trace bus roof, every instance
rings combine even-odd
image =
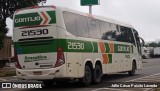
[[[79,11],[71,9],[64,7],[57,7],[59,8],[63,11],[66,11],[77,14],[89,17],[100,20],[112,23],[116,24],[127,27],[134,28],[133,26],[127,23],[122,22],[122,21],[111,18],[102,16],[95,15],[86,13]]]
[[[66,11],[77,14],[84,16],[90,17],[96,19],[104,21],[111,23],[117,24],[123,26],[127,27],[134,28],[133,26],[127,23],[125,23],[121,21],[113,19],[113,18],[101,16],[90,14],[86,13],[76,10],[71,9],[64,7],[57,6],[51,5],[49,6],[34,6],[25,8],[19,9],[14,13],[16,13],[20,11],[22,11],[28,9],[42,8],[46,7],[44,8],[50,7],[58,9],[62,11]]]

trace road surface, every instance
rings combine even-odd
[[[51,88],[34,89],[0,89],[0,91],[36,91],[34,90],[43,91],[150,91],[153,89],[151,88],[107,88],[106,85],[109,82],[160,82],[160,58],[154,58],[152,59],[143,59],[143,69],[141,70],[137,70],[135,76],[128,76],[128,74],[126,73],[119,73],[111,75],[105,76],[103,78],[101,83],[97,85],[91,85],[91,86],[86,88],[81,86],[80,83],[76,82],[64,83],[57,85],[55,85]],[[14,77],[1,77],[0,80],[2,82],[12,82],[21,81],[16,78],[16,76],[12,76]]]

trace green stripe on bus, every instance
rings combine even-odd
[[[41,53],[56,52],[57,50],[57,40],[52,40],[49,42],[30,42],[26,43],[28,42],[24,43],[20,42],[15,42],[14,45],[16,49],[18,55],[19,54],[28,54],[37,53]]]
[[[49,24],[56,23],[56,15],[55,11],[47,11],[48,15],[50,16],[51,20],[49,23]]]
[[[18,54],[27,54],[38,53],[42,53],[57,52],[57,47],[59,47],[63,48],[63,51],[66,52],[83,52],[98,53],[98,46],[99,48],[98,42],[86,41],[81,40],[67,39],[54,39],[52,40],[45,41],[29,42],[15,42],[14,44]],[[134,46],[130,47],[131,45],[118,44],[114,44],[114,53],[132,53],[133,49],[132,47]],[[109,43],[105,43],[106,51],[105,53],[110,53]]]
[[[96,42],[92,42],[94,47],[94,52],[97,53],[98,51],[98,43]]]
[[[108,43],[103,43],[105,44],[106,52],[107,53],[111,52],[110,51],[110,48]]]
[[[65,52],[93,52],[94,48],[93,49],[94,44],[93,46],[91,41],[90,41],[76,40],[68,39],[66,40],[67,46],[64,47],[68,50]],[[63,41],[65,40],[61,40],[59,41]]]
[[[115,47],[114,51],[115,49],[115,53],[130,53],[130,52],[132,49],[131,50],[130,45],[118,44],[114,44],[114,49]]]
[[[112,63],[112,54],[108,54],[109,62],[107,63]]]
[[[130,53],[133,53],[134,52],[133,47],[133,45],[131,45],[131,48],[132,52]]]

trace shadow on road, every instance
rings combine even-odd
[[[128,78],[132,77],[125,73],[120,73],[118,74],[108,75],[104,75],[102,78],[102,82],[98,84],[93,84],[89,87],[83,87],[79,81],[74,81],[66,83],[61,83],[53,85],[53,87],[48,88],[43,86],[43,89],[24,89],[23,91],[54,91],[52,90],[61,91],[82,91],[83,89],[90,88],[101,88],[106,86],[107,82],[120,82],[119,80],[122,79]],[[125,82],[126,81],[121,81],[121,82]],[[139,74],[135,75],[138,76],[138,75]],[[23,90],[19,90],[21,91]]]

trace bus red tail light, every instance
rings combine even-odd
[[[14,49],[14,55],[15,67],[19,69],[23,69],[22,68],[18,60],[18,58],[15,48]]]
[[[57,60],[54,66],[55,67],[57,67],[62,65],[66,62],[65,61],[63,50],[61,47],[59,47],[57,53]]]

